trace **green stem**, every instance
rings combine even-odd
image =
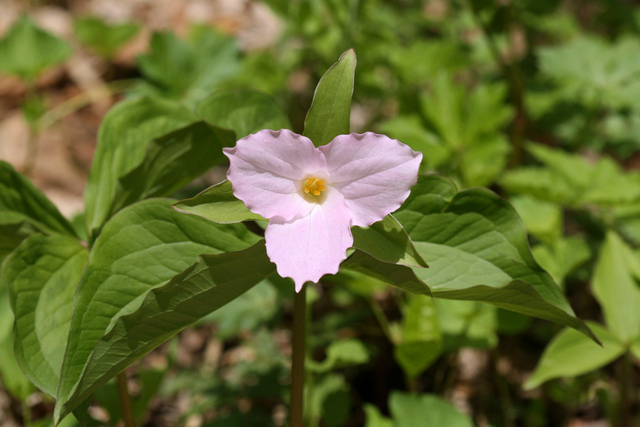
[[[123,422],[124,420],[125,427],[135,427],[136,425],[128,389],[126,373],[124,371],[117,375],[117,380],[118,392],[122,414]]]
[[[305,369],[304,365],[306,353],[306,284],[301,290],[295,294],[294,303],[293,336],[292,363],[292,376],[290,406],[290,427],[304,427],[304,389]]]
[[[631,359],[628,353],[625,353],[621,359],[618,373],[619,401],[619,408],[618,412],[619,416],[619,425],[622,427],[631,427],[631,380],[633,373],[633,368]]]

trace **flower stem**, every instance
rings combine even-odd
[[[117,375],[117,380],[118,392],[120,403],[122,415],[125,427],[135,427],[135,421],[134,417],[128,389],[126,373],[124,371]]]
[[[304,381],[305,373],[304,364],[306,352],[306,285],[300,291],[296,293],[294,299],[293,339],[292,360],[292,376],[290,406],[290,427],[303,427],[304,393]]]

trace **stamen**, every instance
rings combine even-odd
[[[304,181],[304,185],[303,189],[306,194],[311,194],[314,196],[320,196],[321,192],[326,191],[326,186],[324,180],[317,178],[313,177],[309,177]]]

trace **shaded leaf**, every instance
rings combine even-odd
[[[151,140],[188,125],[197,120],[193,114],[184,108],[170,102],[149,98],[138,98],[124,101],[112,108],[104,117],[98,135],[98,143],[89,175],[85,192],[85,220],[89,236],[93,240],[100,229],[108,219],[116,193],[118,179],[140,166],[144,158],[148,144]]]
[[[418,395],[396,392],[392,392],[389,402],[390,410],[397,427],[413,427],[421,425],[446,426],[449,427],[473,427],[473,423],[470,418],[457,410],[452,404],[437,396],[428,394]]]
[[[387,215],[383,220],[375,223],[368,227],[353,227],[351,229],[354,239],[353,247],[367,253],[383,262],[392,263],[415,267],[428,267],[427,263],[425,262],[416,250],[410,238],[400,223],[391,215]]]
[[[199,121],[154,139],[147,144],[145,155],[140,165],[119,179],[110,214],[111,216],[124,207],[142,199],[170,195],[204,173],[213,166],[227,160],[222,153],[222,148],[233,145],[235,141],[233,132],[208,125],[204,122]]]

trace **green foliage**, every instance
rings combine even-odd
[[[72,225],[60,213],[53,203],[25,177],[14,170],[12,166],[4,161],[0,161],[0,229],[2,233],[2,239],[0,239],[0,260],[13,251],[20,243],[24,239],[31,234],[38,232],[50,234],[54,233],[72,236],[76,235]]]
[[[96,53],[107,59],[111,58],[117,53],[119,48],[139,33],[140,26],[134,23],[111,24],[107,23],[96,17],[88,16],[77,18],[74,22],[74,31],[75,35],[80,42]]]
[[[610,332],[597,323],[588,322],[590,327],[602,342],[602,346],[599,346],[575,330],[565,329],[554,338],[545,350],[536,369],[524,385],[525,389],[533,389],[549,379],[560,377],[571,377],[587,373],[603,366],[620,357],[625,351],[624,345]]]
[[[195,105],[207,96],[222,83],[234,75],[239,67],[238,58],[239,52],[234,41],[206,27],[199,27],[194,29],[188,40],[180,40],[172,32],[155,33],[152,38],[149,52],[140,56],[137,61],[141,71],[146,79],[134,90],[138,93],[152,95],[179,101],[191,106]]]
[[[241,267],[248,274],[237,285],[234,292],[217,293],[215,286],[221,280],[218,275],[229,269],[222,263],[210,265],[212,261],[205,257],[193,264],[198,255],[244,250],[259,240],[242,226],[216,225],[195,216],[183,215],[170,208],[171,200],[151,199],[126,208],[109,221],[96,241],[75,297],[75,307],[57,395],[56,418],[60,419],[98,388],[131,363],[177,332],[240,294],[273,272],[271,263],[261,264],[250,257],[244,260],[236,254],[228,262],[248,262],[251,268]],[[224,286],[231,285],[241,276],[224,274]],[[193,301],[198,307],[179,308],[185,301]],[[213,300],[203,305],[205,291],[211,293]],[[258,274],[267,270],[268,274],[253,282]],[[145,266],[139,273],[138,266]]]
[[[316,147],[327,144],[338,135],[350,133],[350,122],[351,100],[353,90],[356,58],[354,50],[347,50],[340,58],[323,76],[317,86],[312,104],[306,116],[304,134],[313,142]]]
[[[101,125],[98,137],[98,144],[89,175],[85,192],[85,220],[87,229],[92,239],[95,239],[96,235],[112,213],[119,179],[140,166],[144,160],[148,143],[152,140],[197,121],[196,117],[186,109],[166,101],[143,97],[122,102],[108,112]]]
[[[235,141],[263,129],[279,130],[285,128],[290,128],[289,121],[285,114],[272,98],[259,92],[245,91],[223,91],[215,93],[203,100],[197,107],[197,113],[202,119],[215,126],[235,131]]]
[[[420,178],[412,193],[396,215],[411,237],[418,251],[429,264],[429,269],[414,269],[415,274],[430,287],[432,296],[441,298],[487,302],[495,306],[546,319],[575,328],[593,338],[592,334],[582,321],[578,320],[553,279],[539,267],[531,254],[522,222],[510,205],[493,193],[485,189],[469,189],[458,192],[451,182],[439,176],[425,176]]]
[[[62,63],[71,55],[72,51],[70,46],[64,41],[37,27],[28,15],[23,15],[12,27],[0,42],[0,72],[17,76],[32,84],[33,84],[39,75],[48,68]]]
[[[437,396],[428,394],[418,395],[396,392],[392,393],[389,401],[389,405],[396,427],[407,427],[425,424],[437,426],[466,427],[472,427],[473,423],[468,417],[457,410],[452,404]]]
[[[442,339],[438,317],[438,311],[432,298],[421,295],[410,295],[409,300],[404,309],[402,325],[397,334],[399,338],[394,347],[394,357],[409,378],[416,378],[430,366],[440,354],[442,350]]]

